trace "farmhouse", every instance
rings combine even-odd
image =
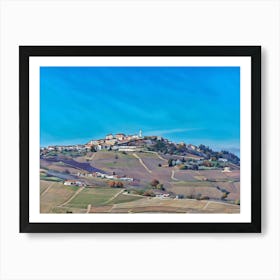
[[[124,181],[126,181],[131,182],[135,179],[128,177],[121,177],[117,179]]]
[[[95,171],[94,176],[104,179],[116,179],[118,180],[131,182],[135,179],[128,177],[121,177],[114,175],[108,175],[100,172],[96,172]]]
[[[104,173],[99,172],[95,172],[94,175],[97,177],[101,178],[105,179],[103,178],[108,179],[114,179],[117,177],[113,175],[108,175]]]
[[[162,191],[156,190],[158,191],[154,191],[155,197],[158,198],[162,198],[160,199],[167,198],[171,195],[169,193]]]
[[[68,185],[68,186],[72,185],[79,186],[86,186],[86,184],[80,181],[74,180],[66,180],[65,182],[64,180],[64,185]]]
[[[228,167],[224,167],[224,170],[221,172],[231,172],[230,168]]]

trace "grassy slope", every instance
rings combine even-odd
[[[40,208],[40,212],[43,213],[47,213],[51,212],[53,208],[61,204],[69,199],[75,192],[77,187],[69,186],[65,186],[61,183],[57,182],[48,182],[44,181],[40,181],[42,188],[41,186]],[[48,183],[52,184],[48,191],[46,192],[42,195],[43,191],[42,190],[46,191],[46,185]],[[47,186],[48,188],[50,185]]]
[[[153,198],[143,198],[143,199],[135,201],[125,203],[117,204],[111,212],[118,212],[122,213],[128,212],[133,213],[162,212],[169,213],[167,212],[188,213],[239,213],[240,207],[236,205],[226,204],[206,201],[188,200],[161,199]]]
[[[66,205],[67,207],[80,208],[86,208],[89,204],[97,206],[106,205],[109,200],[120,191],[120,189],[104,188],[86,188],[80,193],[72,200]]]

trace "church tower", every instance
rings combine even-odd
[[[142,130],[140,128],[139,133],[139,138],[142,138]]]

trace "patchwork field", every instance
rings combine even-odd
[[[123,213],[147,213],[151,212],[198,213],[234,213],[239,212],[240,194],[240,171],[236,169],[225,173],[222,169],[200,170],[181,170],[177,167],[168,167],[168,157],[154,152],[129,152],[99,151],[81,155],[77,154],[69,161],[65,160],[65,155],[58,154],[56,160],[41,159],[41,180],[40,187],[41,203],[40,208],[42,213],[94,213],[98,212]],[[99,170],[108,176],[117,175],[121,177],[133,178],[133,182],[123,180],[121,188],[110,187],[111,180],[94,176],[90,168]],[[65,180],[78,180],[83,183],[84,187],[62,185]],[[155,180],[159,182],[159,189],[150,184]],[[168,194],[168,198],[160,197],[162,193]],[[159,197],[152,197],[158,195]]]
[[[116,189],[102,188],[85,188],[73,199],[67,204],[66,203],[66,207],[79,208],[86,208],[90,204],[98,206],[104,205],[108,204],[111,200],[120,190]]]

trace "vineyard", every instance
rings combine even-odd
[[[85,162],[78,162],[74,160],[69,158],[60,157],[56,156],[58,157],[47,157],[43,159],[50,162],[62,162],[65,164],[78,169],[86,171],[90,173],[96,172],[100,172],[105,173],[103,170],[96,168],[90,165],[89,163]]]
[[[240,208],[240,170],[236,169],[225,173],[222,169],[196,170],[182,170],[177,166],[169,166],[167,156],[154,152],[137,152],[99,151],[92,154],[78,155],[74,158],[68,157],[58,152],[54,155],[41,157],[41,193],[45,195],[41,196],[41,208],[42,212],[59,213],[83,213],[87,211],[94,212],[163,212],[186,212],[191,213],[195,212],[228,213],[238,212]],[[78,187],[75,192],[69,187],[62,187],[65,180],[75,180],[83,183],[84,188]],[[118,182],[123,179],[119,188],[111,182]],[[100,177],[94,172],[99,172],[107,176]],[[158,183],[152,186],[153,181]],[[46,187],[53,183],[50,188]],[[131,179],[130,181],[124,179]]]

